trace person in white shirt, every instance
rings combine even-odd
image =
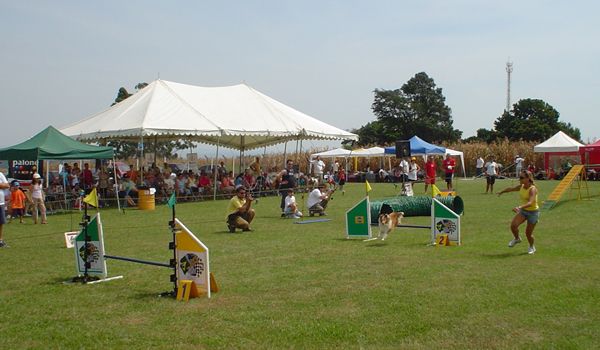
[[[321,191],[325,188],[324,184],[320,183],[316,188],[311,191],[308,197],[307,202],[307,206],[311,215],[317,213],[321,216],[326,215],[325,210],[329,201],[331,193],[333,193],[333,190],[329,190],[324,193]]]
[[[498,174],[498,166],[496,162],[494,157],[491,157],[489,161],[485,164],[486,172],[486,194],[487,194],[489,190],[493,195],[493,188],[495,181],[496,178]]]
[[[10,185],[7,179],[1,171],[0,173],[0,248],[7,246],[3,239],[3,227],[6,222],[5,208],[6,204],[5,200],[6,196],[9,192]]]
[[[482,176],[483,172],[484,165],[485,161],[484,160],[481,156],[477,158],[476,163],[476,176],[478,177]]]
[[[516,173],[516,177],[519,177],[523,170],[523,163],[525,159],[521,157],[517,154],[514,160],[515,164]]]
[[[33,175],[33,179],[31,183],[31,195],[33,203],[33,214],[34,224],[38,224],[38,208],[41,215],[41,224],[47,224],[46,212],[46,208],[44,203],[45,199],[44,193],[42,187],[41,176],[36,173]]]
[[[316,159],[312,160],[311,162],[313,169],[313,173],[318,180],[320,184],[323,183],[323,174],[325,167],[325,163],[321,160],[320,156],[317,156]]]
[[[285,213],[287,218],[293,218],[297,219],[303,216],[303,214],[298,210],[296,200],[294,195],[294,191],[292,188],[288,189],[287,194],[285,201],[285,205],[284,212]]]
[[[408,160],[407,162],[406,158],[403,158],[400,163],[399,165],[401,173],[401,180],[403,183],[407,181],[408,181],[409,165]]]

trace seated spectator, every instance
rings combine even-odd
[[[296,201],[294,194],[294,189],[290,187],[287,191],[287,195],[285,199],[285,204],[284,213],[287,218],[294,218],[296,219],[302,217],[303,215],[298,209]]]
[[[119,196],[125,200],[123,207],[132,206],[137,206],[134,200],[138,195],[138,191],[135,183],[131,180],[127,174],[125,174],[120,184]]]
[[[222,176],[221,182],[220,189],[223,193],[228,194],[230,194],[234,192],[235,186],[230,176],[231,172],[230,174],[226,174]]]
[[[205,171],[202,171],[197,184],[199,193],[203,194],[207,193],[210,193],[212,189],[212,183],[210,178],[206,173]]]
[[[244,173],[242,186],[243,185],[246,189],[254,189],[255,185],[256,185],[256,181],[255,177],[252,172],[249,168],[247,168]]]
[[[176,182],[177,195],[180,196],[186,197],[190,195],[191,195],[191,191],[188,187],[187,182],[188,184],[188,180],[184,173],[180,173],[177,177]]]

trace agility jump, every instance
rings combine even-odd
[[[173,284],[173,290],[161,293],[160,296],[171,296],[185,299],[202,295],[211,296],[211,290],[216,291],[217,287],[210,273],[209,250],[184,224],[175,217],[175,211],[173,202],[173,220],[169,221],[169,225],[172,235],[172,240],[169,244],[169,249],[173,251],[173,258],[167,263],[144,260],[136,258],[104,254],[103,229],[100,212],[90,219],[87,213],[87,204],[85,213],[81,231],[75,239],[75,259],[78,276],[71,281],[88,284],[97,283],[122,278],[122,276],[108,277],[106,260],[110,259],[168,268],[174,270],[169,279]]]

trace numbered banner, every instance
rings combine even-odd
[[[370,204],[369,199],[367,196],[353,207],[346,212],[346,230],[347,238],[371,238],[372,236],[371,232],[371,228],[370,221],[371,223]]]
[[[445,245],[461,245],[460,224],[460,216],[435,198],[433,198],[432,201],[431,213],[432,221],[432,243],[439,244],[439,236],[443,235],[447,235],[447,239],[444,241]]]
[[[107,269],[104,254],[103,232],[100,213],[97,213],[88,224],[87,228],[83,228],[75,238],[75,242],[74,247],[77,272],[79,275],[83,275],[87,272],[88,275],[98,275],[105,279],[107,275]],[[86,272],[85,263],[86,261],[84,260],[87,255],[88,268]],[[87,244],[85,239],[86,231],[87,230],[88,239]]]
[[[193,282],[197,288],[199,294],[206,294],[209,299],[211,293],[210,282],[209,251],[207,247],[184,225],[177,219],[175,219],[177,231],[175,239],[176,241],[176,255],[177,265],[176,272],[178,281],[182,281],[189,280]],[[195,297],[193,288],[189,289],[190,297]]]

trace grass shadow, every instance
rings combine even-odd
[[[494,259],[501,259],[526,255],[529,253],[525,252],[506,252],[506,253],[486,254],[481,254],[482,257]]]

